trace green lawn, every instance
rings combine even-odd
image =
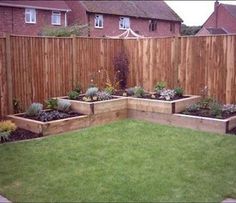
[[[126,120],[108,125],[88,129],[59,136],[49,137],[41,140],[0,145],[0,193],[13,201],[41,201],[45,202],[54,201],[68,202],[75,201],[117,201],[121,202],[134,201],[148,202],[153,201],[220,201],[227,197],[236,197],[236,136],[225,136],[199,132],[189,130],[130,120]]]

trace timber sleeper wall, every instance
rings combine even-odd
[[[156,100],[150,99],[136,98],[132,97],[128,97],[128,107],[126,107],[130,110],[136,110],[148,112],[153,112],[160,113],[171,114],[184,111],[186,107],[192,104],[199,102],[201,98],[200,96],[188,95],[185,96],[187,97],[182,99],[171,101]]]

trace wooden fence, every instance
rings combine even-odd
[[[65,95],[79,83],[85,89],[93,78],[98,85],[104,85],[104,77],[97,72],[102,69],[106,69],[111,77],[114,76],[113,65],[113,59],[121,52],[125,52],[129,60],[129,75],[128,82],[129,86],[141,85],[148,90],[152,90],[154,85],[158,81],[166,81],[169,87],[182,86],[187,94],[199,94],[205,85],[209,87],[209,94],[224,103],[231,103],[236,102],[236,36],[225,36],[191,37],[178,37],[131,40],[91,38],[81,38],[77,37],[71,38],[31,37],[17,36],[8,36],[0,39],[0,117],[13,112],[13,107],[12,103],[13,99],[19,100],[23,111],[32,102],[42,102],[49,97]]]

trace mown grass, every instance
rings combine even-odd
[[[236,136],[225,136],[206,133],[130,120],[125,120],[108,125],[88,129],[78,132],[68,133],[61,136],[55,136],[40,140],[0,145],[0,193],[13,201],[23,202],[27,201],[40,202],[58,201],[62,202],[81,201],[114,201],[118,202],[137,201],[141,202],[160,201],[202,201],[220,202],[226,197],[236,197]]]

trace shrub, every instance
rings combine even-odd
[[[135,88],[133,87],[129,88],[128,88],[126,92],[127,92],[128,96],[133,96],[134,94],[134,92]]]
[[[74,90],[76,92],[79,94],[82,92],[81,86],[79,85],[77,85]]]
[[[87,35],[88,30],[88,26],[86,25],[72,25],[74,26],[61,27],[57,28],[53,27],[45,27],[40,35],[47,36],[64,37],[69,37],[73,35],[79,36],[83,36]]]
[[[215,102],[214,101],[214,99],[210,97],[204,97],[206,98],[202,98],[200,102],[200,103],[201,108],[208,109],[206,108],[210,108],[211,103]]]
[[[173,90],[175,90],[175,94],[180,97],[182,97],[184,92],[183,88],[179,87],[177,87]]]
[[[63,112],[69,112],[71,107],[71,103],[69,101],[63,100],[59,100],[57,104],[57,110]]]
[[[112,86],[108,86],[103,90],[106,92],[111,95],[115,92],[115,88]]]
[[[187,112],[196,112],[200,110],[200,105],[198,104],[193,104],[189,105],[186,109]]]
[[[175,95],[175,90],[167,89],[162,89],[164,90],[161,90],[159,99],[160,97],[160,99],[164,99],[168,101],[169,100],[173,99],[174,98],[176,94]]]
[[[26,115],[32,117],[40,115],[39,114],[43,109],[43,105],[40,103],[33,103],[33,105],[32,103],[28,109],[27,108]]]
[[[134,88],[134,96],[140,98],[142,98],[144,96],[145,92],[143,88],[138,86]]]
[[[89,98],[93,99],[93,97],[97,96],[98,90],[98,88],[96,87],[91,87],[87,89],[86,94],[85,92],[86,97],[91,97]]]
[[[16,126],[13,122],[9,121],[1,121],[0,124],[0,141],[3,140],[1,141],[6,141],[8,138],[11,132],[15,131],[16,130]]]
[[[121,89],[125,89],[127,85],[127,80],[129,72],[128,65],[129,67],[129,63],[128,58],[124,52],[122,52],[118,54],[119,55],[115,57],[114,60],[113,65],[114,63],[114,69],[117,74],[117,81],[119,81],[120,90]]]
[[[157,83],[154,88],[157,93],[158,91],[158,93],[165,88],[166,88],[166,86],[165,82],[157,82]]]
[[[79,93],[76,91],[71,91],[71,93],[70,91],[68,95],[69,99],[74,100],[75,100],[79,97]]]
[[[111,93],[110,95],[109,93],[105,91],[101,91],[97,93],[98,100],[102,101],[103,100],[107,100],[112,99]]]
[[[46,106],[46,108],[53,109],[57,109],[58,104],[58,100],[53,98],[48,99],[46,102],[45,100]]]
[[[222,117],[222,105],[215,101],[209,104],[211,105],[209,106],[210,110],[210,114],[213,116],[218,117]]]
[[[67,118],[68,116],[69,115],[63,112],[60,112],[56,110],[52,110],[54,111],[42,111],[37,117],[37,119],[43,122],[51,121],[61,119]]]

